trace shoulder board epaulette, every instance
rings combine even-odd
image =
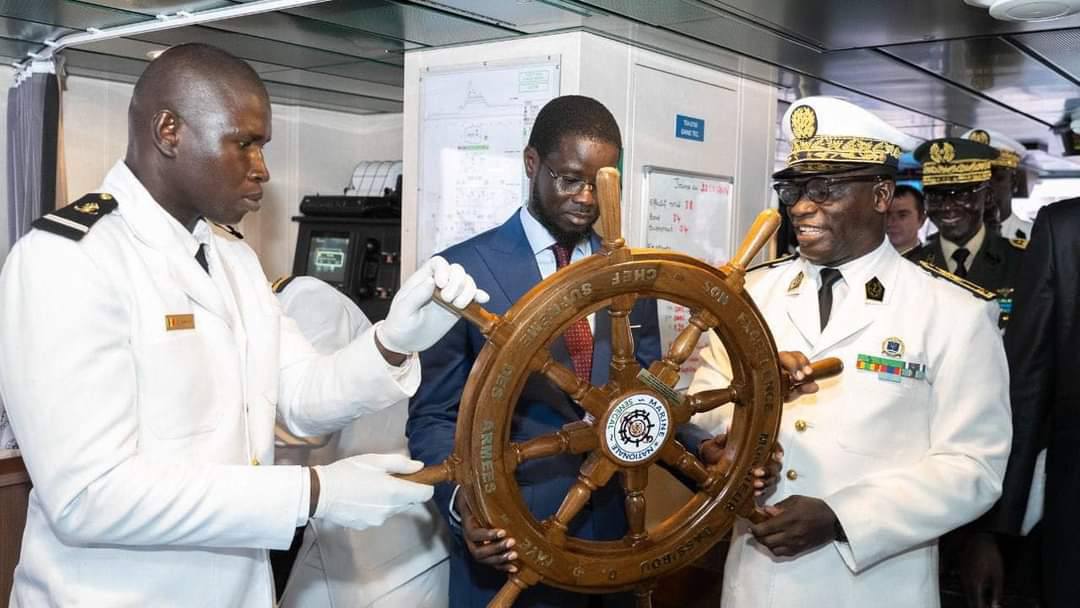
[[[787,254],[774,259],[770,260],[748,267],[746,272],[750,272],[756,270],[764,268],[773,268],[784,263],[797,259],[799,254],[794,253],[792,254]]]
[[[989,301],[995,300],[997,296],[995,293],[967,280],[947,271],[924,260],[917,261],[917,265],[936,277],[944,279],[968,291],[977,297]]]
[[[1026,250],[1028,246],[1029,241],[1027,239],[1019,238],[1009,239],[1009,243],[1015,248],[1021,250]]]
[[[287,286],[291,282],[296,278],[296,275],[286,275],[279,278],[272,283],[271,286],[273,293],[277,294],[282,292]]]
[[[98,220],[115,210],[118,206],[116,201],[109,193],[91,193],[64,207],[47,213],[33,222],[31,227],[49,232],[77,241],[81,240]]]
[[[242,234],[234,227],[226,224],[221,224],[214,222],[213,225],[228,233],[234,237],[239,240],[243,240],[244,238]]]

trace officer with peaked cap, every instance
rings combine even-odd
[[[1021,265],[1026,241],[1005,239],[987,227],[983,220],[986,207],[992,204],[992,162],[1000,156],[994,147],[973,140],[960,138],[945,138],[925,142],[915,152],[916,159],[922,163],[925,201],[928,216],[939,231],[929,239],[918,257],[997,294],[1001,310],[1000,326],[1004,328],[1011,308],[1012,289]]]
[[[1001,133],[986,129],[973,129],[962,135],[963,138],[992,146],[998,150],[999,156],[991,161],[991,187],[993,203],[987,207],[986,224],[999,228],[1000,235],[1009,239],[1028,239],[1031,233],[1032,222],[1018,217],[1012,209],[1012,201],[1017,172],[1026,152],[1024,146],[1017,141]]]
[[[766,318],[779,350],[803,351],[812,359],[840,357],[846,369],[839,377],[818,382],[819,391],[786,405],[779,439],[785,450],[783,475],[765,507],[772,517],[759,525],[740,520],[734,528],[721,603],[730,608],[792,608],[808,606],[898,608],[938,606],[937,537],[983,513],[999,496],[1010,437],[1006,364],[990,294],[976,288],[965,289],[903,258],[886,239],[885,218],[892,198],[898,155],[912,140],[872,114],[843,100],[814,96],[794,103],[783,118],[783,129],[793,144],[787,167],[774,175],[774,188],[794,225],[799,245],[797,256],[768,264],[748,274],[746,287]],[[690,392],[726,387],[731,379],[729,359],[721,341],[712,335]],[[719,409],[694,419],[714,432],[726,431],[731,410]],[[982,353],[977,366],[967,358],[970,351]]]

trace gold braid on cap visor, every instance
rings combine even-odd
[[[1012,168],[1017,168],[1020,163],[1020,155],[1011,150],[999,149],[999,157],[991,161],[993,166]]]
[[[976,183],[986,181],[991,178],[991,162],[987,160],[970,161],[947,163],[925,162],[922,167],[923,173],[922,182],[924,186]]]
[[[788,159],[788,167],[808,162],[839,162],[856,163],[897,165],[902,150],[899,146],[885,141],[862,137],[819,135],[804,139],[794,139]]]

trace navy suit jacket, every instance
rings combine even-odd
[[[412,456],[428,465],[442,462],[452,453],[460,398],[474,362],[486,340],[475,326],[461,319],[435,346],[420,354],[423,381],[410,403],[407,433]],[[496,314],[503,314],[542,278],[517,212],[504,224],[450,248],[440,254],[450,262],[460,264],[492,298],[484,307]],[[558,431],[565,424],[582,419],[583,410],[545,378],[534,374],[524,386],[511,422],[511,440],[517,442]],[[582,455],[562,455],[531,461],[518,468],[516,474],[524,501],[538,521],[551,516],[563,501],[584,460]],[[507,579],[502,573],[474,563],[460,541],[460,529],[451,522],[458,544],[451,557],[451,606],[484,606]],[[571,523],[569,533],[580,538],[606,540],[622,538],[627,530],[622,491],[617,480],[594,493],[587,508]],[[645,367],[661,356],[656,300],[638,300],[630,316],[638,361]],[[607,382],[611,357],[610,318],[605,308],[595,313],[592,384],[599,387]],[[524,593],[515,606],[584,606],[584,598],[544,587]],[[437,485],[434,497],[439,509],[447,519],[454,483]],[[693,452],[708,434],[687,424],[679,435]],[[570,368],[572,362],[561,336],[549,347],[554,358]],[[593,252],[600,250],[599,237],[592,235]]]

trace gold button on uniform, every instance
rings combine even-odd
[[[794,422],[794,427],[796,431],[801,432],[805,431],[807,428],[807,421],[800,419]]]
[[[787,479],[793,481],[797,479],[798,477],[798,473],[793,469],[789,469],[786,474]]]

